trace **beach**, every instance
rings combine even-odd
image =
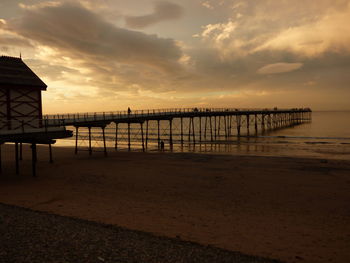
[[[23,159],[20,165],[20,175],[14,174],[13,145],[6,145],[2,147],[3,171],[0,177],[0,202],[55,214],[79,218],[147,232],[160,236],[170,237],[239,252],[246,254],[276,259],[288,262],[346,262],[350,260],[350,211],[349,207],[350,195],[350,160],[285,157],[224,155],[187,153],[168,153],[116,152],[110,149],[107,158],[101,152],[95,152],[90,157],[86,151],[74,156],[74,148],[54,147],[54,163],[48,163],[48,148],[38,147],[37,178],[31,177],[31,164],[29,148],[25,145]]]

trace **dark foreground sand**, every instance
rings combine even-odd
[[[163,236],[174,237],[252,255],[277,259],[289,262],[350,262],[350,161],[267,157],[251,157],[187,154],[141,153],[113,152],[105,159],[101,153],[96,153],[90,158],[85,151],[74,157],[73,149],[55,148],[55,164],[48,164],[47,148],[39,148],[38,177],[33,179],[30,175],[30,154],[26,151],[21,166],[22,172],[20,176],[14,175],[13,153],[3,147],[4,171],[0,178],[0,202],[49,212],[117,225],[131,229],[140,230]]]
[[[143,263],[160,262],[166,263],[194,262],[202,263],[223,262],[246,263],[278,263],[277,261],[243,255],[238,253],[175,239],[160,237],[137,231],[133,231],[110,225],[100,224],[79,219],[59,216],[0,204],[0,231],[1,235],[0,244],[0,262],[10,263],[15,262],[26,263],[72,262],[76,263],[99,262]]]

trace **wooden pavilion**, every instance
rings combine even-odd
[[[25,64],[21,58],[5,56],[0,56],[0,173],[1,171],[1,144],[8,142],[15,144],[16,173],[19,173],[19,162],[22,158],[22,143],[27,143],[31,144],[32,152],[33,174],[35,176],[36,148],[36,144],[49,144],[50,160],[52,162],[51,144],[55,143],[54,139],[71,137],[73,132],[65,130],[65,127],[55,128],[48,128],[43,121],[41,92],[47,88],[46,84]]]
[[[0,126],[0,130],[7,129],[11,130],[13,129],[17,129],[22,126],[36,128],[41,125],[40,121],[42,118],[42,110],[41,91],[46,90],[47,86],[23,61],[21,58],[17,58],[4,56],[0,56],[0,115],[1,121]]]

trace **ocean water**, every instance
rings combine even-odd
[[[165,152],[189,152],[244,155],[267,156],[276,156],[309,157],[350,160],[350,111],[346,112],[326,111],[312,112],[312,121],[308,123],[258,134],[257,137],[253,130],[253,123],[250,127],[250,132],[251,136],[247,136],[246,124],[242,123],[242,136],[239,138],[233,125],[231,136],[226,137],[224,133],[224,124],[223,119],[217,122],[217,136],[211,141],[210,133],[203,119],[201,124],[195,121],[195,144],[193,141],[193,136],[190,123],[183,121],[183,135],[184,143],[181,144],[180,121],[175,119],[173,123],[173,140],[174,144],[171,149],[169,142],[169,121],[162,121],[160,125],[160,135],[161,139],[165,144]],[[148,136],[147,151],[151,152],[159,151],[157,138],[158,130],[156,121],[150,121],[148,129]],[[134,123],[131,127],[131,150],[136,151],[142,150],[142,141],[140,125]],[[118,126],[118,150],[123,151],[128,150],[127,139],[127,127],[124,123]],[[106,129],[107,147],[109,147],[109,151],[115,150],[115,124],[110,124]],[[99,151],[103,146],[101,129],[92,129],[92,135],[93,141],[92,145],[95,151]],[[88,138],[87,129],[79,129],[79,149],[86,150],[88,146]],[[59,140],[56,146],[75,146],[74,137],[66,140]],[[201,143],[199,143],[199,128],[202,127],[201,138]],[[145,140],[146,126],[143,126]]]

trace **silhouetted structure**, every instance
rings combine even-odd
[[[50,162],[52,162],[51,144],[55,143],[54,139],[72,136],[72,132],[66,131],[64,127],[47,129],[42,122],[42,110],[41,91],[46,90],[47,86],[20,58],[4,56],[0,56],[0,172],[1,170],[1,144],[8,142],[13,142],[15,146],[16,173],[19,173],[19,162],[22,158],[22,143],[30,143],[32,150],[33,175],[35,175],[36,151],[36,144],[49,144],[50,154]]]
[[[33,120],[42,120],[42,112],[41,91],[46,90],[47,86],[22,60],[21,58],[16,58],[4,56],[0,56],[0,114],[1,118],[0,129],[12,129],[21,126],[29,126],[35,128],[39,127],[40,123],[34,123]]]

